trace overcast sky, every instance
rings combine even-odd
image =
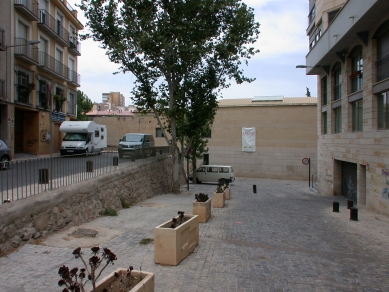
[[[256,96],[268,96],[281,95],[285,97],[303,97],[306,93],[306,87],[310,89],[311,96],[317,97],[316,76],[305,76],[305,69],[296,69],[296,65],[305,64],[305,57],[308,51],[308,38],[305,33],[308,23],[307,17],[308,13],[308,4],[306,0],[245,0],[246,4],[255,9],[256,20],[261,24],[259,38],[255,46],[260,49],[260,53],[250,60],[249,65],[244,68],[246,76],[256,78],[255,82],[238,85],[234,83],[231,87],[223,91],[223,98],[227,99],[238,98],[252,98]],[[78,72],[81,76],[81,85],[78,89],[85,93],[93,102],[102,102],[102,92],[121,92],[126,98],[126,105],[133,104],[130,95],[133,85],[134,77],[130,74],[122,74],[112,75],[119,67],[109,61],[103,49],[99,48],[99,43],[88,40],[81,43],[81,55],[78,59]],[[71,5],[79,11],[78,16],[79,20],[85,25],[87,21],[75,4],[81,0],[67,0]]]

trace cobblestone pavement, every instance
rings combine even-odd
[[[102,228],[119,231],[117,236],[102,244],[117,254],[118,260],[106,270],[106,274],[117,268],[132,265],[137,269],[154,272],[156,276],[156,291],[381,291],[389,291],[389,218],[375,214],[363,207],[359,207],[359,221],[350,221],[346,197],[324,197],[309,189],[306,182],[244,178],[239,178],[231,187],[231,198],[222,209],[212,208],[212,218],[206,223],[200,224],[200,243],[193,252],[176,267],[156,265],[153,260],[153,244],[140,245],[139,241],[144,238],[153,238],[154,227],[172,218],[181,209],[190,215],[195,193],[203,192],[212,197],[216,186],[211,184],[191,185],[189,191],[183,186],[181,195],[168,194],[155,197],[130,208],[121,210],[118,217],[104,217],[94,220],[93,224]],[[81,266],[81,262],[73,258],[71,253],[76,246],[59,247],[28,244],[6,257],[0,258],[0,291],[63,291],[57,284],[59,278],[57,274],[59,267],[64,264],[70,267]],[[332,203],[335,199],[340,202],[340,213],[332,213]],[[257,194],[253,193],[253,184],[257,185]]]

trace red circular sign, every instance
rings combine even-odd
[[[303,157],[302,162],[304,165],[308,165],[309,163],[309,158],[304,158]]]

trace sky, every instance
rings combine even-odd
[[[250,7],[254,8],[255,20],[261,24],[259,38],[254,46],[261,51],[249,60],[248,66],[243,67],[246,76],[257,79],[251,83],[236,84],[233,81],[230,87],[222,91],[223,99],[250,98],[257,96],[269,96],[302,97],[306,95],[307,86],[312,96],[317,97],[316,76],[305,76],[305,69],[297,69],[295,65],[304,65],[309,46],[308,38],[306,34],[308,23],[307,17],[308,13],[308,4],[306,0],[245,0],[244,2]],[[81,76],[81,85],[78,89],[84,92],[93,102],[102,102],[102,93],[113,92],[119,92],[125,96],[125,105],[134,104],[130,98],[134,80],[132,74],[112,74],[118,71],[118,66],[110,62],[104,50],[99,47],[99,43],[89,40],[81,42],[81,55],[78,59],[78,72]],[[74,4],[80,4],[80,0],[68,0],[69,5],[78,10],[78,18],[85,26],[87,21],[83,14]]]

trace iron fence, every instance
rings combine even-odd
[[[62,156],[56,156],[44,158],[37,158],[11,161],[6,163],[0,163],[0,188],[1,200],[0,205],[9,202],[26,198],[47,191],[60,188],[117,171],[121,169],[145,162],[145,159],[151,158],[119,158],[117,151],[105,151],[100,154],[85,154]],[[157,147],[157,155],[166,155],[169,151],[169,147]]]

